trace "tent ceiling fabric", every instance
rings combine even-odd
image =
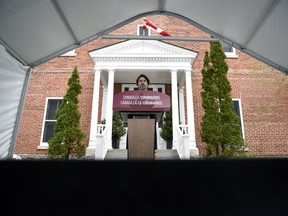
[[[179,17],[220,39],[283,72],[288,74],[288,45],[286,41],[288,37],[288,0],[282,0],[212,0],[119,0],[28,0],[0,0],[0,43],[4,45],[10,54],[26,65],[33,67],[86,43],[138,18],[151,14],[162,13]]]

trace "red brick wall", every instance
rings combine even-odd
[[[245,136],[246,145],[249,149],[248,153],[252,156],[288,156],[288,112],[284,110],[288,107],[288,83],[287,76],[263,63],[237,50],[238,59],[227,59],[229,70],[228,74],[232,87],[232,98],[241,98],[242,111],[244,120]],[[89,52],[123,41],[123,40],[96,39],[76,49],[77,57],[59,57],[33,68],[19,130],[15,153],[20,154],[46,154],[46,150],[37,150],[37,147],[40,143],[45,105],[46,97],[63,97],[66,92],[68,80],[74,67],[77,66],[79,72],[81,84],[83,88],[82,93],[79,97],[79,107],[81,114],[81,126],[86,135],[85,144],[88,145],[90,126],[92,100],[94,76],[93,69],[93,63],[89,55]],[[191,50],[198,53],[197,59],[192,67],[193,71],[192,74],[193,96],[196,133],[196,140],[201,156],[205,151],[205,144],[201,142],[200,131],[201,119],[203,115],[203,111],[201,101],[201,71],[203,63],[204,54],[210,47],[208,42],[178,41],[165,41],[168,43]],[[173,16],[155,15],[147,17],[150,21],[169,33],[174,36],[201,37],[210,37],[208,34]],[[143,23],[140,18],[112,32],[112,34],[129,35],[136,35],[137,30],[135,25]],[[121,84],[115,84],[114,93],[121,91]],[[166,85],[165,91],[167,93],[171,92],[171,86]],[[152,31],[152,35],[159,35]],[[101,97],[99,100],[101,109]],[[100,95],[102,92],[102,88],[100,88]],[[98,116],[101,116],[100,109]]]

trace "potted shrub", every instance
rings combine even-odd
[[[119,142],[121,137],[126,134],[126,131],[124,127],[124,124],[120,116],[120,113],[118,112],[113,112],[112,132],[112,148],[115,149],[119,149]]]
[[[167,149],[172,149],[173,132],[172,125],[172,111],[170,107],[170,110],[166,112],[163,118],[162,128],[160,132],[160,136],[166,141]]]

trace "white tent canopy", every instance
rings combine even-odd
[[[25,66],[32,67],[40,64],[110,32],[115,29],[138,18],[157,13],[172,15],[178,17],[254,57],[287,74],[288,70],[288,44],[286,40],[288,36],[288,0],[282,0],[151,0],[29,0],[0,0],[0,42],[6,49],[9,54]],[[17,130],[23,101],[25,97],[25,90],[28,84],[29,74],[26,67],[16,66],[13,70],[9,69],[6,62],[7,56],[1,52],[0,61],[0,82],[16,84],[21,91],[8,88],[0,91],[0,122],[0,158],[11,157],[16,140]],[[10,131],[11,127],[4,124],[6,106],[11,106],[11,112],[10,119],[13,123],[14,129]],[[19,98],[14,101],[5,100],[8,93],[14,98]],[[21,74],[21,79],[14,80],[13,73]],[[1,139],[4,135],[8,139]]]
[[[10,157],[9,153],[10,151],[12,155],[12,150],[10,150],[12,146],[11,143],[12,140],[16,140],[17,131],[21,113],[21,108],[23,104],[23,100],[27,85],[28,84],[26,75],[28,71],[28,66],[24,66],[19,62],[17,61],[6,52],[4,47],[0,44],[0,109],[0,159]]]

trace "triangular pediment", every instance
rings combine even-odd
[[[93,57],[106,57],[110,56],[111,57],[119,56],[119,54],[126,56],[142,56],[144,55],[148,57],[149,56],[176,57],[186,57],[195,58],[197,55],[197,53],[178,47],[162,42],[154,40],[131,40],[120,43],[91,52],[90,51],[90,56]]]

